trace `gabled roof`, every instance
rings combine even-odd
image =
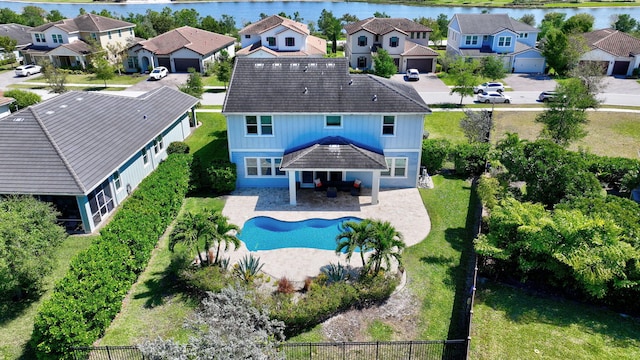
[[[88,193],[197,103],[198,99],[167,87],[162,87],[136,98],[93,92],[68,92],[0,119],[0,194],[15,193],[19,194],[80,195]]]
[[[426,46],[421,45],[410,41],[411,40],[405,40],[404,51],[400,56],[432,56],[436,57],[440,54],[434,50]]]
[[[599,49],[616,56],[623,57],[640,54],[640,40],[623,32],[609,28],[594,31],[582,34],[591,49]]]
[[[236,62],[223,108],[223,113],[401,113],[422,114],[431,112],[413,86],[372,75],[349,74],[347,58],[281,58],[271,59],[239,57]]]
[[[387,166],[383,151],[345,138],[340,136],[328,136],[297,147],[285,150],[282,162],[280,166],[281,169],[345,169],[378,170],[386,170]]]
[[[17,41],[16,47],[21,47],[29,44],[33,41],[29,32],[33,27],[17,24],[9,23],[11,24],[0,24],[0,36],[7,36],[12,39]]]
[[[324,56],[326,53],[326,40],[310,35],[306,37],[306,49],[298,51],[279,51],[273,50],[265,46],[263,46],[261,41],[256,42],[241,49],[236,52],[236,56],[245,56],[253,54],[260,51],[263,51],[275,57],[280,56],[293,56],[297,57],[304,56]]]
[[[306,25],[278,15],[272,15],[256,22],[248,25],[239,31],[239,34],[243,35],[246,34],[261,34],[276,27],[281,25],[299,33],[309,35],[309,31],[307,25]]]
[[[157,55],[167,55],[184,48],[191,50],[201,55],[205,55],[227,47],[235,42],[235,38],[187,26],[184,26],[167,32],[150,39],[142,41],[137,44],[143,48]]]
[[[29,32],[43,32],[52,27],[56,27],[67,33],[88,32],[104,32],[108,31],[135,27],[135,24],[90,13],[87,13],[72,19],[65,19],[55,22],[47,23],[34,28]]]
[[[363,29],[373,34],[383,35],[395,30],[405,33],[412,32],[431,32],[432,29],[414,21],[404,18],[380,18],[372,17],[345,25],[344,28],[348,35],[350,35],[358,31]]]
[[[508,16],[508,14],[455,14],[450,23],[457,19],[461,34],[495,34],[504,30],[509,30],[516,33],[525,32],[539,32],[540,30],[527,24],[513,19]]]

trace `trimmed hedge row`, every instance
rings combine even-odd
[[[122,300],[146,265],[159,238],[178,213],[188,188],[191,156],[182,154],[175,154],[170,156],[149,176],[141,183],[136,191],[122,204],[112,220],[101,232],[101,236],[85,251],[72,260],[69,272],[56,286],[52,297],[44,303],[37,315],[30,345],[35,349],[39,359],[72,359],[70,348],[76,346],[89,346],[100,337],[120,310]]]

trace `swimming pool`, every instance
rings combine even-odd
[[[261,216],[249,219],[244,225],[243,229],[238,237],[242,240],[250,251],[267,250],[271,250],[285,248],[311,248],[335,251],[337,243],[335,239],[340,232],[339,225],[345,221],[355,221],[359,222],[363,220],[356,217],[343,217],[336,219],[322,219],[316,218],[293,222],[282,221],[269,217]]]

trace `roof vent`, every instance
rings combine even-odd
[[[143,115],[143,120],[147,120],[147,115]]]
[[[351,85],[353,84],[353,79],[350,79],[348,84]]]
[[[326,66],[328,68],[335,68],[335,63],[327,63]]]
[[[377,95],[373,95],[372,101],[377,101],[378,98]]]
[[[279,68],[281,67],[281,63],[273,63],[272,66],[274,68]]]
[[[254,66],[256,68],[263,68],[264,66],[264,64],[262,63],[255,63]]]
[[[46,111],[45,114],[50,115],[55,113],[55,111],[49,110],[50,111]]]
[[[24,118],[20,117],[16,117],[18,118],[15,118],[11,121],[16,122],[23,122],[24,120]]]
[[[308,65],[305,65],[304,69],[303,70],[305,73],[308,69]]]
[[[83,99],[83,97],[77,97],[76,100],[78,101],[82,101]]]
[[[59,106],[61,107],[59,108],[65,108],[69,106],[65,104],[63,104]]]
[[[304,87],[304,89],[303,93],[306,94],[308,93],[308,88],[306,87]]]

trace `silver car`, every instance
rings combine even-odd
[[[498,92],[484,92],[477,95],[477,101],[483,103],[510,103],[512,98],[508,96]]]
[[[488,92],[491,91],[503,92],[504,90],[504,86],[502,83],[498,82],[485,82],[485,83],[478,85],[474,87],[474,93]]]
[[[416,69],[408,69],[406,73],[407,80],[410,81],[418,81],[419,79],[419,71]]]
[[[18,76],[29,76],[41,72],[41,66],[32,64],[28,64],[30,65],[24,65],[20,66],[15,69],[15,75]]]

